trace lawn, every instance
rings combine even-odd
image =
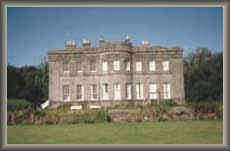
[[[8,126],[8,144],[222,144],[223,141],[222,136],[223,126],[222,121],[188,121],[184,122],[180,121],[178,122],[166,122],[152,123],[148,122],[144,123],[109,123],[87,124],[65,125],[43,125],[39,126],[33,125],[26,125]]]

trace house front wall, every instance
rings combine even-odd
[[[163,86],[166,82],[170,84],[170,90],[171,98],[180,102],[184,101],[184,90],[183,67],[183,52],[178,50],[154,51],[156,50],[143,51],[135,49],[134,50],[125,48],[123,51],[122,47],[117,50],[112,50],[108,51],[103,49],[103,51],[72,51],[64,50],[57,53],[49,53],[49,100],[58,102],[63,101],[63,85],[69,85],[69,94],[70,98],[69,101],[88,101],[92,100],[92,93],[91,86],[96,85],[97,98],[94,100],[103,100],[103,85],[108,83],[108,93],[109,97],[108,100],[114,100],[115,89],[115,85],[119,84],[120,88],[120,100],[127,100],[127,84],[131,84],[131,100],[137,100],[136,87],[139,82],[143,85],[143,99],[149,99],[150,95],[150,84],[156,84],[157,92],[157,99],[163,99]],[[77,99],[77,85],[81,85],[84,90],[82,100]],[[164,72],[163,68],[163,61],[169,61],[169,70]],[[103,61],[108,63],[108,71],[104,72],[102,68]],[[150,71],[149,65],[152,60],[155,64],[155,71]],[[114,61],[119,61],[119,71],[114,70]],[[137,71],[137,61],[142,63],[141,71]],[[92,60],[95,65],[95,71],[91,71]],[[127,62],[130,62],[130,70],[127,70]],[[77,67],[77,65],[81,65],[81,70]],[[65,69],[64,65],[67,65],[68,70]]]

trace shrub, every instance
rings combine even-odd
[[[32,108],[32,104],[29,102],[25,100],[21,99],[8,99],[7,102],[7,111],[10,112],[16,112],[20,110],[24,110],[30,108]]]

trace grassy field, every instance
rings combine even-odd
[[[222,132],[223,126],[222,121],[188,121],[184,122],[180,121],[180,122],[141,123],[109,123],[87,124],[65,125],[43,125],[39,126],[33,125],[26,125],[8,126],[8,144],[222,144],[223,141],[222,138],[223,133]]]

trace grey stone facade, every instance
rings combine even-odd
[[[168,90],[169,95],[168,99],[173,99],[179,103],[184,103],[184,90],[183,67],[183,50],[180,48],[174,48],[154,47],[147,44],[143,44],[134,48],[129,40],[118,42],[107,42],[100,40],[98,47],[91,47],[89,41],[85,41],[82,47],[77,47],[74,43],[66,45],[64,50],[55,50],[48,52],[49,72],[49,99],[51,102],[84,101],[115,101],[115,94],[119,99],[116,101],[135,100],[150,100],[150,84],[155,84],[156,88],[153,93],[156,93],[151,100],[161,100],[165,99],[164,93]],[[169,62],[169,67],[167,71],[163,71],[163,62],[165,61]],[[119,70],[115,71],[114,62],[115,61],[119,62]],[[137,71],[137,62],[142,62],[141,71]],[[150,61],[154,61],[154,70],[150,72]],[[107,72],[103,72],[103,62],[107,62]],[[131,94],[127,87],[127,83],[131,85]],[[142,97],[138,99],[136,93],[140,93]],[[165,82],[169,85],[166,90],[164,87]],[[108,90],[108,98],[104,100],[104,98]],[[138,83],[143,84],[143,92],[142,90]],[[81,100],[76,96],[80,93]],[[79,84],[81,88],[77,88]],[[81,89],[81,93],[77,91]],[[91,86],[94,85],[94,90]],[[131,95],[131,98],[127,96]],[[129,68],[129,63],[130,65],[130,71]],[[102,84],[107,84],[106,86]]]

